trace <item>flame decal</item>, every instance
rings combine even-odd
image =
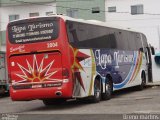
[[[72,71],[74,74],[75,80],[77,80],[85,92],[85,89],[83,81],[81,75],[80,70],[83,70],[84,71],[83,67],[81,66],[80,62],[90,57],[91,56],[87,56],[89,55],[83,53],[78,50],[80,49],[72,48],[71,46],[72,53],[73,51],[73,56],[74,60],[72,65],[73,71]]]

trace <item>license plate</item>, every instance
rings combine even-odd
[[[42,85],[32,85],[32,88],[42,88]]]

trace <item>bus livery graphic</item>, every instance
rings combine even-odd
[[[33,62],[32,64],[28,62],[27,58],[26,61],[26,67],[23,66],[18,63],[17,64],[21,70],[23,74],[15,74],[18,76],[22,79],[22,81],[18,81],[18,83],[27,82],[38,82],[49,81],[53,81],[51,80],[55,81],[55,79],[51,78],[57,71],[50,72],[49,73],[50,69],[54,63],[54,60],[50,62],[47,66],[44,66],[45,58],[43,57],[40,63],[37,62],[36,55],[34,55],[33,58]]]

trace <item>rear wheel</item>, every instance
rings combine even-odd
[[[91,98],[91,102],[96,103],[100,101],[101,99],[101,80],[97,78],[96,78],[94,82],[94,94]]]
[[[113,84],[111,80],[107,78],[107,80],[105,82],[105,93],[102,93],[102,99],[105,100],[109,100],[111,97],[113,90]]]

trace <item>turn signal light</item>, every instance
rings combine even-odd
[[[63,68],[62,71],[62,75],[64,80],[65,79],[69,78],[69,70],[67,68]]]

